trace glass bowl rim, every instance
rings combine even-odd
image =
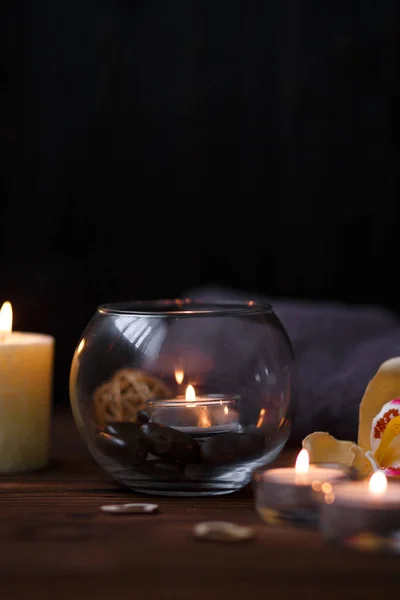
[[[148,406],[152,408],[159,408],[170,407],[174,408],[183,406],[193,408],[197,407],[222,406],[226,406],[228,403],[233,405],[237,408],[241,398],[236,394],[203,394],[199,393],[194,400],[187,400],[184,395],[176,395],[159,398],[150,398],[146,401]]]
[[[266,302],[249,300],[219,300],[215,301],[208,299],[195,298],[197,299],[184,298],[178,299],[138,300],[127,302],[114,302],[102,304],[97,307],[97,312],[110,315],[123,315],[154,317],[187,317],[242,316],[256,315],[269,313],[273,313],[272,305]]]

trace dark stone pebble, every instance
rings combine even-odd
[[[205,462],[212,464],[219,465],[242,461],[251,459],[257,456],[261,456],[265,449],[265,437],[256,434],[238,433],[222,433],[206,440],[201,447],[201,455]]]
[[[142,410],[138,411],[136,416],[137,422],[137,423],[142,424],[149,422],[149,417],[146,411]]]
[[[146,447],[147,438],[142,431],[140,423],[125,421],[115,421],[109,422],[105,425],[104,431],[109,434],[117,437],[121,439],[128,444],[132,440],[136,440],[143,444]]]
[[[97,434],[96,441],[97,448],[107,456],[116,460],[117,460],[126,465],[142,464],[147,458],[148,452],[144,445],[139,440],[134,438],[126,439],[112,435],[103,431]]]
[[[146,446],[150,453],[164,459],[185,462],[196,462],[200,456],[200,447],[196,440],[191,436],[183,432],[167,426],[154,423],[147,423],[142,426],[142,431],[147,437]]]

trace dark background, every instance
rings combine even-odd
[[[400,313],[400,302],[396,287],[399,269],[397,198],[399,99],[398,56],[399,6],[398,0],[252,0],[28,1],[6,0],[1,7],[1,104],[0,299],[13,301],[16,329],[48,332],[56,337],[56,401],[67,401],[69,366],[78,337],[100,302],[179,296],[195,285],[214,284],[271,296],[381,305]]]

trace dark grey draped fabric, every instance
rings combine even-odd
[[[400,316],[379,306],[367,305],[348,305],[337,302],[314,302],[252,295],[253,300],[269,301],[292,341],[295,358],[292,368],[292,403],[293,425],[289,441],[292,445],[299,445],[305,436],[315,431],[326,431],[337,438],[357,441],[359,405],[368,384],[383,362],[400,354]],[[186,291],[189,298],[202,298],[216,301],[249,298],[246,294],[230,289],[207,286]],[[249,331],[247,340],[236,339],[245,362],[250,350],[257,351],[257,338]],[[215,333],[215,338],[209,335],[209,345],[230,341],[231,332],[226,329]],[[236,351],[233,344],[226,344],[224,359],[228,362]],[[241,367],[246,370],[246,364]]]

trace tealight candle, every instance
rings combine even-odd
[[[366,534],[369,534],[369,542],[373,538],[377,540],[387,538],[400,530],[400,483],[393,480],[388,481],[383,471],[377,471],[368,480],[339,482],[333,485],[331,491],[321,496],[319,500],[321,505],[320,516],[321,531],[330,539],[342,542],[349,545],[359,545],[358,542],[367,540]]]
[[[193,386],[188,384],[184,397],[178,396],[174,398],[152,399],[148,404],[152,422],[169,426],[194,436],[207,436],[219,433],[236,432],[240,431],[239,415],[235,407],[239,398],[222,394],[197,396]]]
[[[48,462],[53,362],[54,338],[48,335],[33,333],[12,331],[12,305],[5,301],[0,311],[0,473],[8,473],[34,470],[45,466]]]
[[[346,478],[349,474],[344,467],[332,465],[310,465],[307,449],[302,449],[299,453],[294,467],[271,468],[263,471],[257,471],[254,476],[256,508],[262,519],[271,524],[282,520],[312,522],[316,522],[318,517],[318,506],[316,499],[319,494],[328,493],[332,488],[332,483]]]

